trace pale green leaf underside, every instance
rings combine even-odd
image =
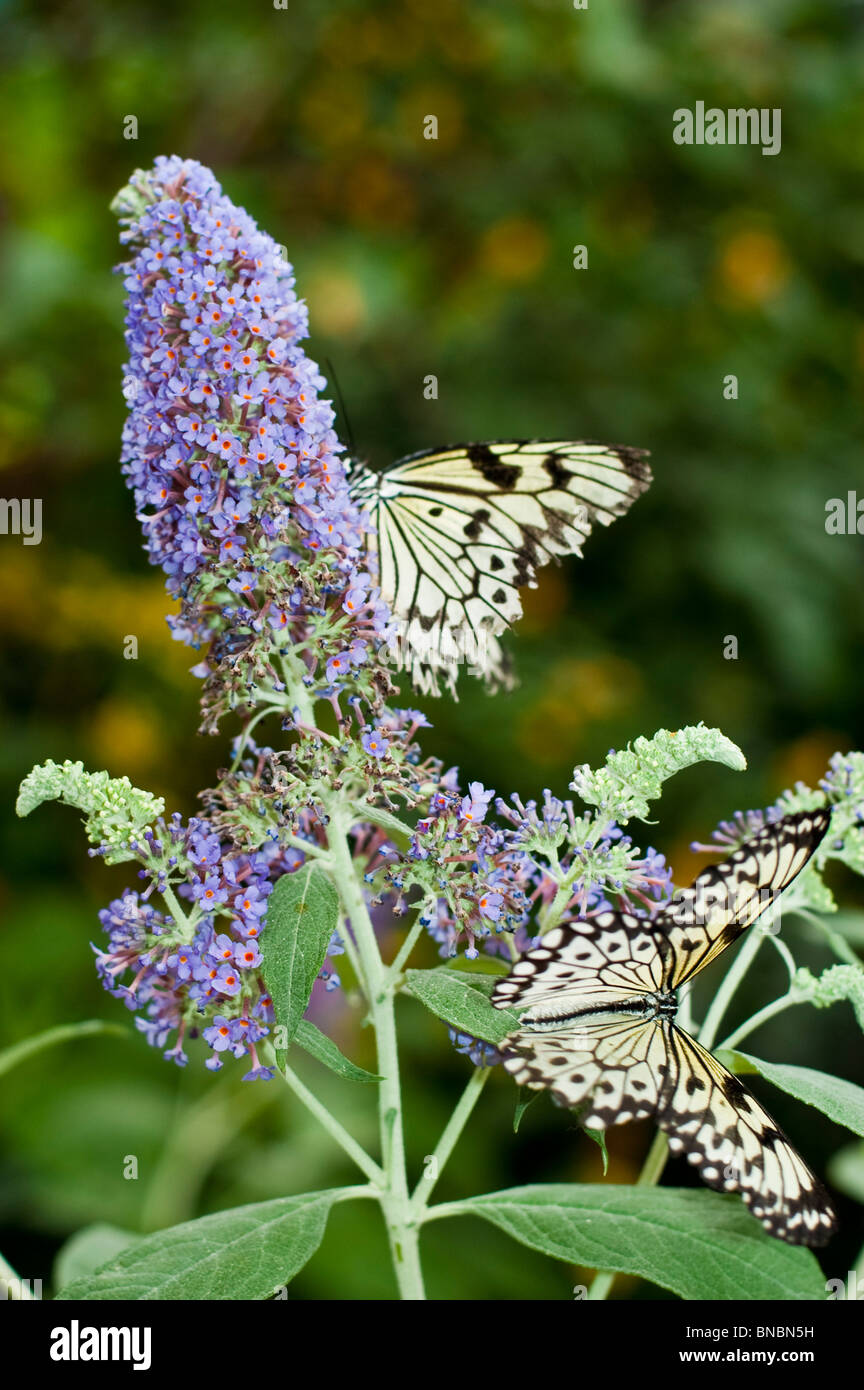
[[[95,1223],[79,1230],[64,1244],[56,1257],[53,1270],[54,1285],[61,1288],[73,1282],[82,1280],[113,1260],[124,1250],[143,1240],[141,1235],[107,1223]]]

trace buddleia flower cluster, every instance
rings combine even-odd
[[[120,267],[127,292],[125,393],[130,410],[123,434],[123,471],[134,495],[150,560],[164,569],[169,592],[181,601],[180,613],[169,620],[176,639],[209,649],[196,671],[207,679],[205,707],[209,729],[225,711],[284,688],[279,659],[280,640],[290,642],[307,660],[310,683],[330,687],[348,670],[360,678],[372,644],[383,636],[389,619],[365,562],[362,517],[350,499],[330,402],[318,398],[325,379],[299,344],[307,331],[307,307],[295,297],[293,272],[275,242],[223,194],[212,172],[191,160],[158,158],[153,171],[137,173],[115,201],[131,259]]]

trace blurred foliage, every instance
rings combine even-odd
[[[88,858],[72,814],[50,807],[21,825],[11,815],[16,783],[36,760],[71,758],[130,777],[187,813],[225,755],[227,737],[198,739],[193,655],[169,642],[161,578],[148,569],[116,461],[121,424],[122,290],[108,271],[119,255],[108,201],[134,168],[173,151],[201,159],[286,249],[312,313],[312,354],[335,367],[356,451],[379,465],[415,449],[468,438],[582,435],[651,448],[657,481],[626,520],[590,541],[585,559],[545,572],[512,645],[522,685],[496,703],[465,681],[459,705],[436,703],[427,747],[503,792],[566,788],[572,768],[659,726],[716,723],[747,752],[748,773],[702,768],[671,783],[656,836],[682,881],[695,866],[686,845],[737,806],[765,804],[797,777],[818,778],[831,751],[864,744],[858,682],[864,622],[861,539],[825,535],[825,501],[861,484],[859,402],[864,360],[862,297],[864,18],[860,5],[809,0],[604,0],[578,12],[564,0],[290,2],[286,10],[215,0],[129,7],[43,2],[6,6],[0,161],[4,222],[0,463],[4,496],[42,496],[45,534],[39,548],[2,536],[2,897],[6,943],[0,1022],[7,1043],[59,1022],[123,1012],[97,986],[88,946],[98,909],[126,880]],[[328,1143],[276,1087],[251,1100],[235,1080],[173,1071],[132,1035],[127,1044],[96,1038],[39,1056],[5,1080],[4,1249],[25,1275],[46,1277],[58,1243],[84,1221],[140,1228],[219,1207],[351,1179]],[[442,1198],[517,1181],[600,1177],[599,1151],[544,1101],[511,1140],[512,1089],[492,1085],[441,1186]],[[430,1290],[436,1297],[567,1297],[580,1272],[549,1265],[490,1229],[429,1231]],[[334,1212],[332,1237],[296,1284],[295,1297],[390,1296],[376,1214],[363,1204]],[[415,1164],[428,1153],[467,1072],[432,1018],[405,1002]],[[760,1054],[863,1076],[860,1033],[836,1012],[785,1016],[758,1038]],[[672,144],[672,111],[695,104],[781,108],[783,152]],[[829,1123],[772,1094],[771,1107],[819,1166],[844,1140]],[[610,1180],[634,1178],[648,1134],[633,1125],[613,1134]],[[367,1100],[326,1074],[320,1084],[371,1135]],[[367,1066],[368,1038],[328,999],[329,1025]],[[862,1240],[848,1227],[835,1256],[844,1271]],[[765,1002],[775,966],[769,960],[750,1001]],[[122,1179],[125,1154],[139,1156],[139,1181]],[[573,270],[573,246],[588,246],[589,268]],[[426,374],[438,375],[439,400],[423,399]],[[739,399],[723,400],[723,379],[738,375]],[[125,635],[138,636],[139,659],[123,660]],[[422,139],[427,114],[438,116],[438,141]],[[722,659],[727,634],[739,638],[738,660]],[[129,114],[138,118],[138,140],[122,135]]]

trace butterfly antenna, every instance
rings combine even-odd
[[[353,432],[344,399],[334,365],[330,359],[324,359],[324,364],[327,369],[328,377],[332,382],[338,402],[340,415],[344,422],[349,450],[349,456],[352,460],[356,460],[356,447]]]

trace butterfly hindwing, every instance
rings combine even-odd
[[[505,1068],[518,1084],[533,1089],[548,1089],[558,1105],[581,1110],[580,1121],[591,1130],[656,1115],[666,1081],[668,1058],[663,1030],[658,1023],[623,1015],[589,1017],[566,1029],[545,1031],[521,1030],[506,1039],[501,1048]]]
[[[665,936],[670,946],[670,968],[666,987],[673,990],[702,970],[773,904],[804,867],[827,831],[831,809],[824,808],[794,813],[766,826],[723,861],[700,873],[690,887],[678,891],[654,921]]]
[[[685,1154],[706,1184],[719,1191],[738,1192],[769,1233],[792,1244],[824,1245],[836,1227],[836,1219],[824,1189],[772,1119],[741,1082],[686,1033],[669,1023],[667,1027],[670,1082],[656,1116],[659,1126],[668,1133],[672,1153]]]

